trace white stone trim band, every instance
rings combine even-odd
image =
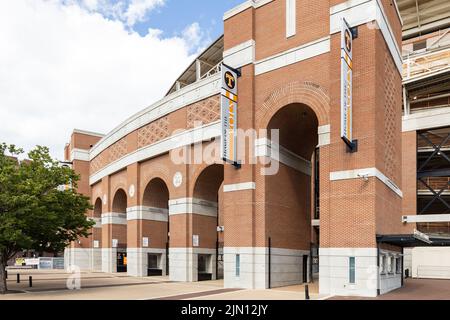
[[[441,127],[446,126],[450,123],[450,107],[426,110],[408,115],[403,116],[403,132],[416,131],[426,129],[437,128]]]
[[[154,221],[164,222],[168,222],[168,213],[169,213],[168,209],[160,208],[156,208],[144,206],[137,206],[133,207],[127,208],[127,221],[139,220]]]
[[[399,187],[391,180],[384,175],[381,171],[376,168],[368,168],[364,169],[358,169],[345,171],[333,172],[330,173],[330,180],[335,181],[355,179],[360,179],[374,177],[378,178],[382,182],[399,196],[403,198],[403,194]]]
[[[252,64],[255,60],[255,42],[253,39],[242,43],[234,47],[224,51],[223,55],[224,63],[232,67],[237,68],[241,67],[248,64]]]
[[[223,190],[225,192],[231,192],[249,190],[255,190],[256,188],[256,183],[254,182],[248,182],[244,183],[240,183],[236,184],[224,185]]]
[[[325,126],[320,126],[318,129],[319,142],[318,146],[320,147],[328,145],[331,143],[331,125],[323,125]]]
[[[89,150],[85,150],[75,148],[71,150],[70,157],[70,161],[78,160],[79,161],[84,161],[89,162],[90,158],[89,157]]]
[[[330,37],[328,36],[323,38],[307,43],[295,48],[286,51],[281,53],[255,62],[255,75],[259,75],[293,64],[312,58],[316,56],[330,52]]]
[[[258,8],[273,1],[274,0],[247,0],[247,1],[231,9],[224,14],[223,19],[224,21],[248,9],[253,7],[254,8]]]
[[[102,225],[112,224],[117,225],[127,225],[127,217],[125,213],[103,213],[101,219]]]
[[[401,52],[395,38],[394,34],[386,16],[382,5],[379,0],[349,0],[349,1],[339,4],[330,8],[330,35],[341,31],[341,18],[345,17],[350,26],[358,26],[369,22],[376,21],[386,42],[399,73],[402,74],[403,66]]]
[[[96,223],[95,224],[93,227],[94,228],[98,228],[96,229],[102,228],[102,218],[90,217],[87,219]]]
[[[218,211],[218,206],[217,202],[213,202],[205,200],[193,198],[182,198],[169,201],[169,215],[174,216],[172,215],[187,214],[194,214],[213,217],[217,217]]]
[[[309,176],[313,175],[312,174],[312,167],[311,162],[303,158],[280,145],[275,143],[270,140],[266,138],[262,138],[255,141],[255,157],[267,157],[284,164],[287,166],[292,168]]]
[[[221,130],[220,120],[209,124],[179,133],[153,144],[130,153],[118,160],[109,164],[98,172],[90,176],[89,182],[91,186],[102,179],[102,178],[119,171],[134,163],[140,162],[168,152],[174,149],[209,140],[213,138],[220,138]]]
[[[403,216],[402,218],[402,222],[405,223],[443,223],[450,222],[450,214],[436,214],[434,215],[417,215]]]

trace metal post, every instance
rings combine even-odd
[[[20,275],[18,272],[17,277],[17,283],[20,283]]]
[[[166,245],[166,276],[169,275],[169,262],[170,264],[169,255],[169,242],[167,242]]]
[[[269,236],[268,243],[268,276],[268,288],[271,289],[271,244],[271,239]]]
[[[29,276],[29,287],[31,288],[33,286],[32,281],[32,276]]]
[[[309,290],[309,286],[307,283],[305,286],[305,300],[310,300]]]
[[[5,270],[5,278],[8,279],[8,272],[9,271]]]

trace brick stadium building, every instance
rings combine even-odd
[[[403,269],[420,270],[414,263],[414,255],[437,254],[443,257],[442,248],[428,248],[420,254],[410,248],[448,245],[450,196],[448,189],[450,137],[449,84],[450,36],[447,32],[450,6],[447,0],[421,1],[420,7],[412,0],[330,0],[254,0],[246,2],[224,14],[224,35],[208,47],[175,82],[163,99],[128,119],[105,136],[75,129],[65,151],[66,158],[81,176],[79,191],[91,197],[94,210],[86,214],[97,223],[90,236],[65,249],[66,265],[104,272],[127,272],[129,276],[168,275],[172,281],[195,281],[224,278],[224,287],[264,288],[285,286],[319,280],[321,294],[376,296],[400,287],[403,282]],[[239,153],[240,167],[222,161],[220,152],[203,152],[207,150],[220,150],[222,139],[221,109],[222,63],[239,70],[237,125],[239,129],[280,130],[277,139],[269,134],[240,140],[238,147],[251,152]],[[342,138],[341,67],[342,17],[348,22],[352,34],[353,134],[358,146],[352,151]],[[421,270],[432,277],[449,268],[439,263]],[[199,149],[208,156],[196,161],[193,157]],[[275,174],[261,174],[272,167],[277,167]]]

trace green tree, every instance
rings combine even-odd
[[[0,146],[0,294],[5,294],[7,290],[5,272],[8,260],[23,250],[35,250],[39,252],[60,252],[71,242],[83,237],[87,237],[94,223],[88,220],[85,214],[87,210],[92,209],[89,198],[77,193],[77,182],[80,178],[71,168],[60,166],[58,161],[53,160],[49,154],[48,148],[38,146],[28,154],[28,161],[18,161],[18,157],[23,154],[23,150],[3,143]],[[63,185],[71,185],[71,188],[57,188]]]

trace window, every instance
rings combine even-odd
[[[349,282],[350,284],[354,284],[356,283],[355,272],[355,257],[350,257],[349,260]]]
[[[420,41],[422,42],[417,42],[413,44],[413,51],[418,51],[425,50],[427,47],[427,41]]]
[[[286,0],[286,37],[288,38],[295,35],[296,33],[296,0]]]
[[[384,255],[382,255],[380,261],[380,266],[381,274],[386,274],[387,272],[387,257]]]
[[[400,257],[397,257],[396,260],[396,273],[398,274],[402,274],[402,262]]]
[[[390,260],[389,267],[389,273],[392,274],[395,272],[395,258],[394,256],[390,256],[389,259]]]
[[[236,277],[239,277],[240,275],[240,256],[238,253],[236,256]]]

